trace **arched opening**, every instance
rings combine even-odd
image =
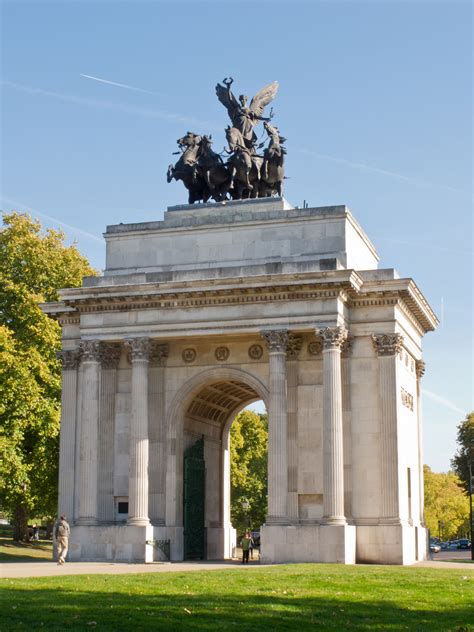
[[[267,399],[267,389],[256,379],[243,372],[236,370],[220,375],[215,371],[192,381],[181,392],[181,406],[182,434],[178,431],[179,424],[175,425],[177,450],[176,457],[177,488],[181,485],[182,497],[177,489],[176,521],[184,526],[184,559],[227,559],[232,557],[236,544],[236,533],[231,521],[231,479],[230,429],[237,414],[251,404]]]

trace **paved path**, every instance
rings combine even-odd
[[[244,566],[238,561],[229,562],[182,562],[168,563],[134,564],[83,562],[67,563],[62,567],[53,562],[29,562],[3,563],[0,568],[0,577],[5,578],[54,577],[66,575],[116,574],[175,572],[204,571],[231,569],[244,571],[248,569],[263,568],[257,561]],[[469,574],[474,572],[474,564],[459,562],[426,561],[415,564],[412,568],[422,567],[433,568],[455,568]]]

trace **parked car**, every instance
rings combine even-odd
[[[457,550],[458,546],[458,540],[451,540],[453,541],[449,541],[448,544],[447,549],[450,550]]]
[[[463,538],[461,539],[459,539],[458,542],[457,548],[460,549],[470,549],[471,547],[471,542],[469,539]]]
[[[434,553],[438,553],[441,551],[441,547],[439,544],[432,542],[429,547],[430,552]]]

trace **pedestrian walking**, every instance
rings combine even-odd
[[[243,553],[242,564],[247,563],[249,563],[249,556],[251,545],[253,546],[253,540],[249,531],[247,531],[242,539],[242,549]]]
[[[70,534],[70,527],[64,515],[61,515],[59,520],[55,527],[54,532],[55,539],[56,539],[58,555],[58,565],[64,565],[68,550],[68,542]]]

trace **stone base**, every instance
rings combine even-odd
[[[376,525],[372,526],[357,526],[356,563],[392,564],[397,565],[409,565],[419,561],[427,559],[428,535],[427,529],[420,526],[398,525]]]
[[[232,526],[227,528],[207,528],[207,560],[215,560],[232,559],[236,545],[236,531]]]
[[[156,561],[166,561],[163,552],[155,544],[155,540],[170,540],[170,560],[175,561],[183,560],[183,529],[174,527],[133,526],[127,525],[112,525],[108,526],[72,526],[69,544],[68,561],[100,561],[115,562],[148,563]]]
[[[308,525],[280,526],[264,525],[261,529],[261,540],[260,559],[262,563],[305,562],[317,562],[354,564],[356,549],[356,527],[347,525]]]

